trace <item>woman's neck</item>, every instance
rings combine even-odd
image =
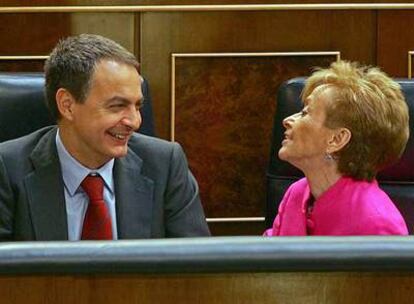
[[[304,172],[309,184],[310,190],[313,196],[316,200],[327,190],[333,185],[341,178],[341,174],[337,171],[336,166],[331,166],[328,168],[324,168],[320,170],[313,170],[310,172]]]

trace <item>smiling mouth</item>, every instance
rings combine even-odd
[[[119,140],[124,140],[128,138],[132,133],[122,133],[108,132],[108,134],[115,138]]]
[[[118,139],[122,139],[121,140],[126,138],[126,136],[122,135],[116,134],[114,137]]]

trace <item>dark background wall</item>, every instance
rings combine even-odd
[[[39,7],[53,5],[50,1],[30,1],[4,0],[0,8],[0,71],[41,71],[44,59],[30,56],[46,56],[61,37],[85,32],[101,34],[116,40],[140,58],[142,74],[150,81],[157,134],[161,138],[180,141],[186,151],[190,165],[200,183],[202,200],[208,217],[216,219],[209,224],[215,235],[236,234],[259,234],[264,230],[265,180],[273,115],[277,105],[276,92],[280,83],[292,77],[310,75],[313,66],[325,66],[338,57],[371,65],[378,65],[393,77],[408,77],[410,68],[409,52],[414,50],[414,11],[408,8],[399,10],[377,7],[354,9],[327,9],[271,10],[240,10],[236,7],[229,10],[211,10],[208,6],[196,11],[187,11],[181,6],[170,7],[166,5],[187,4],[199,5],[236,4],[230,0],[202,1],[189,0],[185,1],[61,1],[53,12],[23,12],[23,6]],[[102,10],[102,5],[156,5],[164,11],[133,9],[110,13]],[[86,12],[63,12],[60,6],[94,6]],[[283,1],[238,1],[244,8],[249,4],[275,4]],[[17,11],[10,13],[1,11],[6,7],[15,7]],[[290,4],[307,4],[315,1],[289,1]],[[397,1],[376,1],[378,5]],[[341,1],[348,3],[363,3],[363,1]],[[251,218],[237,221],[235,217]],[[333,1],[318,1],[329,5]],[[223,218],[231,218],[229,223]]]

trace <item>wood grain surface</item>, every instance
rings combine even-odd
[[[29,303],[34,304],[81,304],[104,303],[120,304],[137,303],[206,303],[211,304],[234,303],[266,303],[351,304],[412,303],[412,296],[414,292],[414,275],[409,273],[308,273],[296,272],[298,273],[256,273],[189,275],[107,275],[85,276],[0,276],[0,284],[1,302],[11,304]]]

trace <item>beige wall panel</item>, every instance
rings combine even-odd
[[[169,138],[170,130],[170,78],[171,68],[170,57],[171,53],[210,52],[272,52],[295,51],[340,51],[342,58],[356,60],[371,64],[375,62],[375,43],[376,31],[375,12],[369,11],[286,11],[282,12],[213,12],[185,13],[181,12],[169,13],[142,13],[141,42],[141,50],[143,74],[149,79],[153,97],[157,131],[158,135],[164,138]]]
[[[135,13],[73,13],[71,16],[71,34],[76,35],[83,33],[87,33],[98,34],[114,40],[122,45],[130,51],[135,53],[135,45],[139,44],[135,40]]]

